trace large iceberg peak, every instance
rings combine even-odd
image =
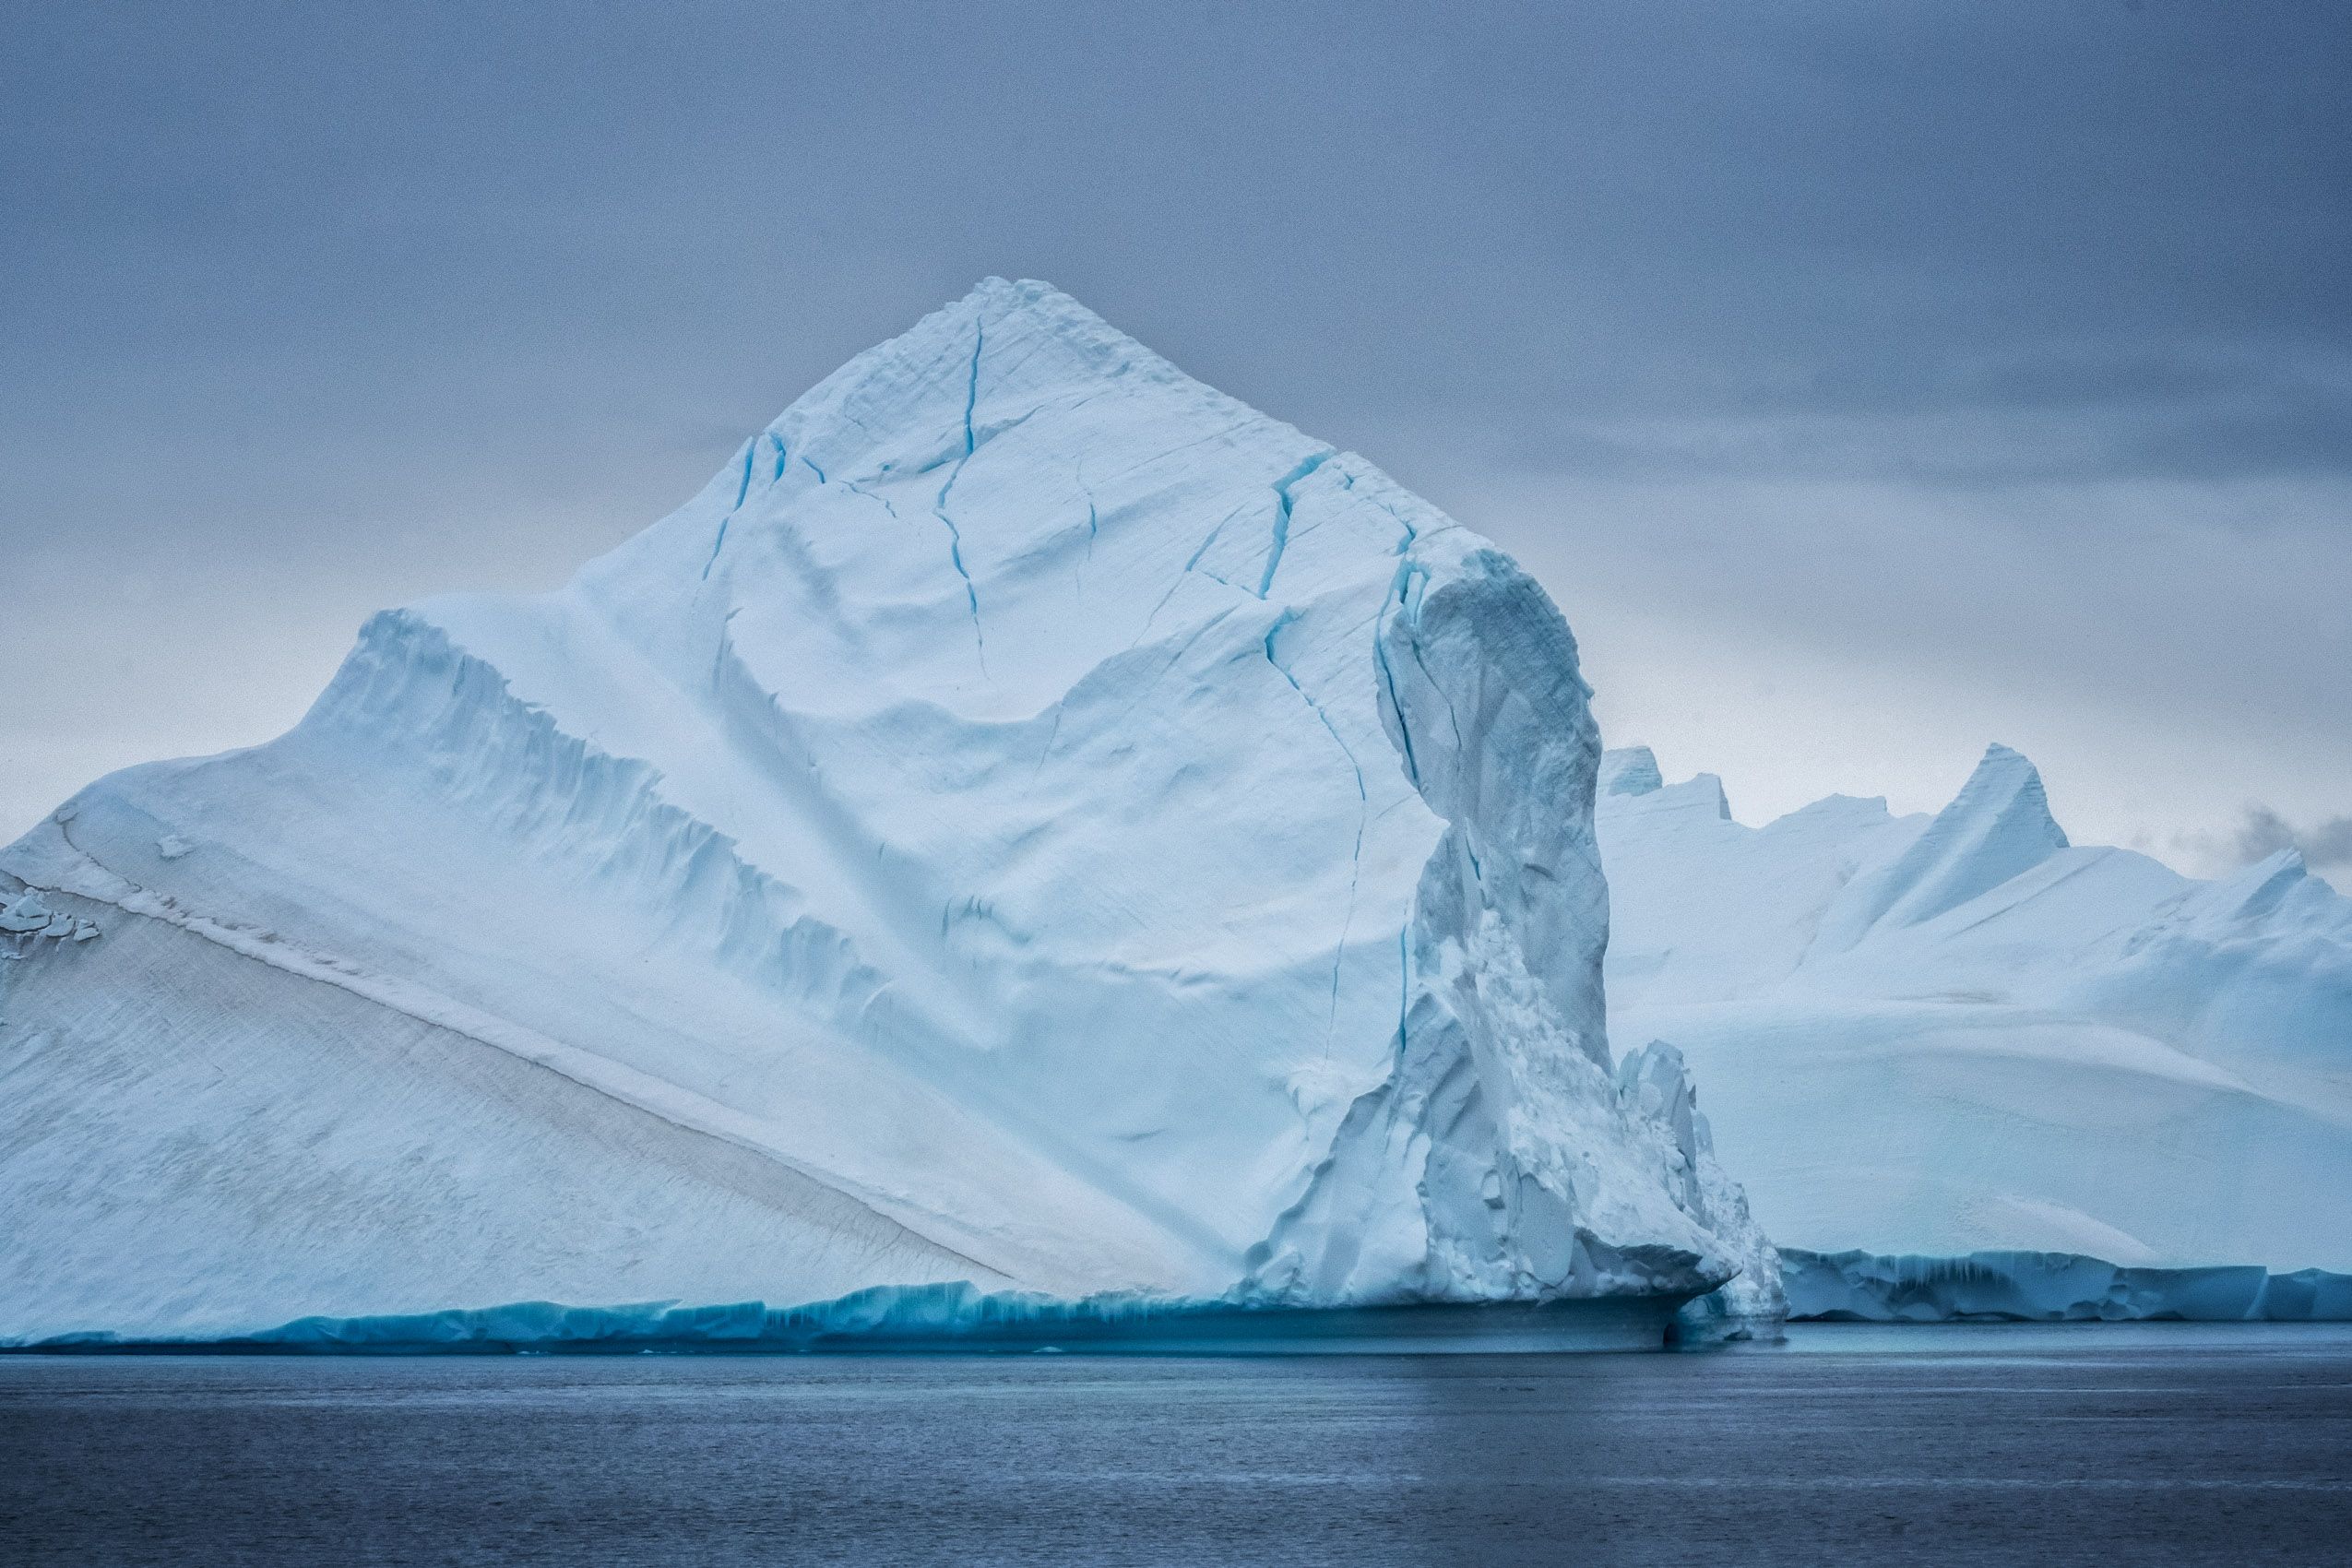
[[[42,1043],[15,1064],[31,1137],[1,1146],[1,1330],[252,1326],[527,1301],[816,1301],[878,1286],[1317,1304],[1691,1293],[1729,1277],[1745,1248],[1675,1174],[1680,1146],[1615,1092],[1599,984],[1609,909],[1590,819],[1599,748],[1568,625],[1524,571],[1372,467],[1197,383],[1043,283],[992,280],[829,376],[750,440],[688,504],[548,596],[456,595],[378,616],[303,724],[255,751],[116,774],[4,854],[0,868],[77,917],[106,915],[108,939],[14,966],[9,1013]],[[172,1153],[261,1123],[270,1136],[185,1180]]]
[[[751,439],[686,507],[583,571],[572,592],[678,679],[741,662],[764,691],[783,690],[766,666],[789,644],[795,707],[870,706],[875,697],[926,701],[967,717],[1007,720],[1035,715],[1112,654],[1140,646],[1235,592],[1266,608],[1232,607],[1270,624],[1348,579],[1385,583],[1415,561],[1446,556],[1452,522],[1370,466],[1195,381],[1048,284],[992,279],[829,376]],[[463,612],[434,605],[445,623]]]

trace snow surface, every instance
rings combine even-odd
[[[824,1302],[878,1289],[1316,1306],[1691,1294],[1770,1256],[1663,1091],[1619,1093],[1599,987],[1608,905],[1588,812],[1599,752],[1569,628],[1516,565],[1376,470],[1191,380],[1046,285],[993,280],[827,378],[758,434],[685,506],[545,597],[456,596],[379,615],[300,726],[255,750],[131,769],[97,782],[0,856],[0,887],[106,926],[103,943],[49,944],[8,967],[0,1010],[0,1336],[202,1336],[528,1302]]]
[[[1727,1163],[1745,1180],[1760,1220],[1784,1246],[1946,1258],[2005,1248],[2084,1255],[2130,1268],[2224,1265],[2352,1269],[2352,905],[2287,851],[2223,882],[2195,882],[2130,850],[2072,846],[2050,814],[2041,778],[2025,756],[1995,745],[1952,803],[1935,816],[1892,817],[1883,801],[1832,797],[1756,829],[1733,821],[1713,776],[1663,786],[1655,759],[1640,748],[1608,754],[1596,817],[1614,905],[1608,976],[1612,1032],[1676,1042],[1703,1083]]]

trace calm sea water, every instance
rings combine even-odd
[[[14,1563],[1146,1564],[2188,1563],[2352,1562],[2352,1332],[2334,1327],[1800,1328],[1787,1348],[1708,1354],[1302,1359],[922,1358],[0,1359],[0,1562]]]

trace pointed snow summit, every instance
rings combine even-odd
[[[831,375],[742,446],[697,497],[549,596],[453,596],[378,616],[303,723],[255,751],[131,769],[93,785],[0,857],[0,888],[104,923],[108,937],[5,965],[10,1134],[0,1142],[0,1337],[249,1334],[304,1315],[350,1320],[518,1301],[822,1302],[879,1286],[1326,1304],[1689,1293],[1716,1285],[1758,1247],[1727,1202],[1700,1202],[1675,1132],[1613,1086],[1598,974],[1608,917],[1589,816],[1598,749],[1568,627],[1515,564],[1374,469],[1193,381],[1045,284],[992,281]]]
[[[1998,743],[1990,745],[1964,788],[1904,853],[1888,866],[1859,878],[1823,919],[1820,944],[1824,953],[1850,947],[1873,927],[1896,928],[1920,924],[2007,882],[2069,847],[2067,838],[2051,815],[2040,774],[2023,754]]]

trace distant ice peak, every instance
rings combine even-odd
[[[1604,796],[1649,794],[1663,787],[1663,779],[1654,751],[1645,744],[1622,748],[1612,748],[1603,753],[1598,774],[1599,793]]]
[[[1851,948],[1870,930],[1917,926],[1955,909],[2069,849],[2069,840],[2050,814],[2042,778],[2032,763],[2015,750],[1995,742],[1989,748],[1966,784],[1904,853],[1888,865],[1858,878],[1823,920],[1818,947],[1826,954]]]

